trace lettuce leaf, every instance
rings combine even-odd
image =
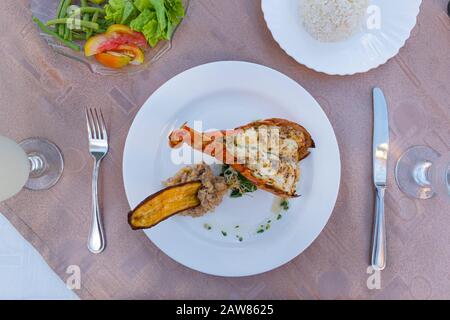
[[[166,39],[170,40],[173,34],[173,33],[183,17],[185,16],[185,10],[181,0],[166,0],[165,5],[167,9],[166,12],[168,20],[168,23],[166,35]]]
[[[165,8],[164,4],[165,0],[149,0],[151,1],[151,3],[155,9],[160,29],[162,30],[166,30],[167,26],[166,8]]]
[[[121,21],[122,19],[124,4],[124,0],[110,0],[108,4],[104,8],[106,13],[105,18],[108,22],[109,21],[113,23],[116,23],[116,21]]]
[[[152,4],[151,6],[150,0],[135,0],[134,3],[135,7],[141,12],[142,12],[146,9],[153,9]]]
[[[137,16],[139,12],[136,8],[131,0],[109,0],[109,3],[105,7],[105,13],[106,11],[105,19],[112,24],[123,24],[127,25]]]
[[[106,15],[105,19],[110,23],[124,24],[129,26],[134,30],[143,33],[149,44],[153,47],[157,45],[160,40],[170,40],[174,31],[185,15],[185,11],[182,0],[110,0],[105,7]]]
[[[123,24],[128,25],[139,13],[138,11],[132,2],[128,0],[128,1],[125,2],[125,7],[124,7],[122,19],[120,23]]]
[[[142,31],[145,25],[149,22],[153,20],[156,20],[156,14],[155,12],[148,9],[145,9],[130,23],[130,27],[134,30],[139,32],[143,32]]]
[[[159,41],[162,37],[162,31],[159,26],[158,21],[155,19],[146,24],[143,28],[142,32],[150,45],[150,46],[154,47]]]
[[[183,4],[181,0],[165,0],[165,4],[167,11],[167,15],[169,19],[172,23],[174,23],[178,24],[180,21],[185,15],[185,10]]]

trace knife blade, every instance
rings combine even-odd
[[[389,126],[387,104],[384,94],[380,88],[374,88],[373,91],[374,124],[373,141],[373,178],[375,186],[386,186],[387,178],[387,160],[389,148]]]
[[[387,183],[387,164],[389,149],[389,132],[388,109],[386,100],[381,88],[373,88],[373,108],[374,120],[373,143],[373,180],[376,190],[375,213],[373,231],[371,265],[374,270],[383,270],[386,265],[386,235],[384,205],[384,199]]]

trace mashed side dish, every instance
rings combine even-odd
[[[300,0],[300,17],[304,27],[314,38],[322,42],[337,42],[347,39],[362,28],[366,11],[369,5],[369,0]]]
[[[212,211],[221,203],[224,196],[227,193],[228,187],[223,177],[214,175],[211,168],[205,164],[198,164],[192,166],[184,167],[173,177],[164,182],[165,186],[171,186],[186,182],[197,181],[201,181],[202,185],[197,196],[201,203],[198,207],[181,212],[180,215],[189,215],[193,217],[198,217]]]

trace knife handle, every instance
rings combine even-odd
[[[376,195],[375,212],[373,232],[372,252],[371,263],[373,270],[383,270],[386,265],[386,237],[385,220],[384,203],[385,187],[376,187]]]

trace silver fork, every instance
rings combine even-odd
[[[92,210],[93,212],[91,228],[88,241],[88,249],[93,253],[101,253],[104,249],[106,244],[104,234],[102,221],[98,199],[98,177],[101,160],[104,158],[108,151],[108,139],[106,127],[102,112],[95,109],[90,108],[86,110],[86,117],[88,134],[89,148],[90,153],[94,159],[94,163],[92,181]]]

